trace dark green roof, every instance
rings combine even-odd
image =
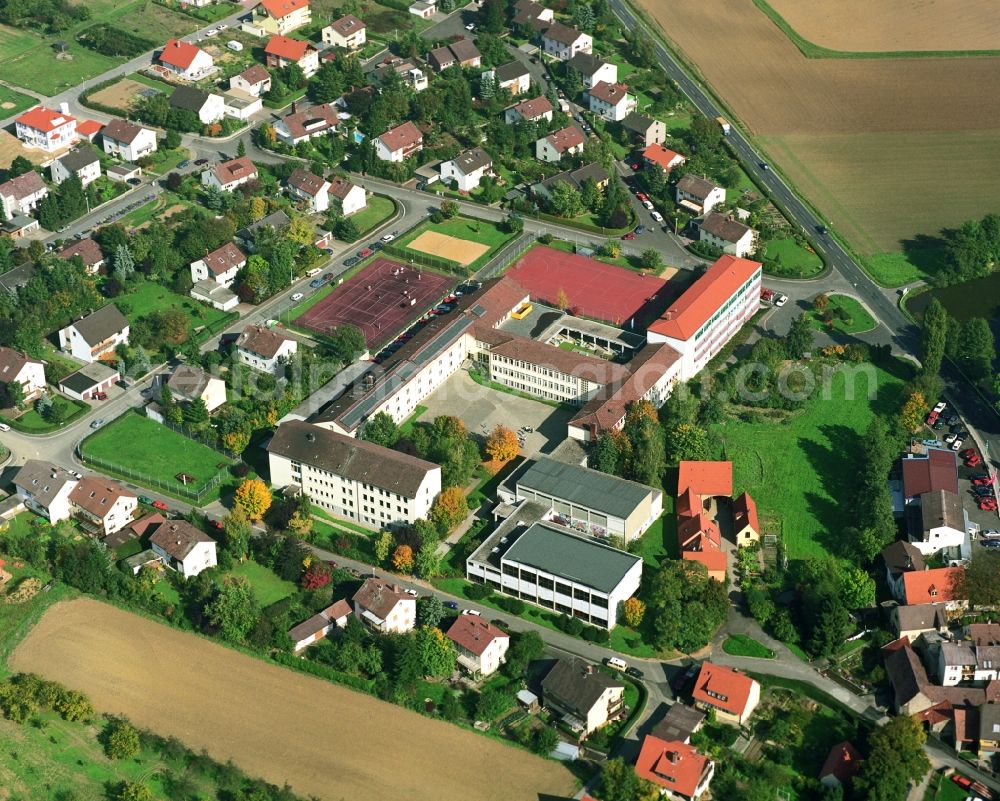
[[[568,464],[547,458],[540,458],[517,481],[517,485],[559,499],[618,518],[627,519],[634,511],[656,489],[577,465]]]
[[[534,523],[512,543],[503,556],[503,561],[513,561],[592,588],[606,594],[614,590],[628,572],[641,558],[600,543],[593,539],[575,536],[564,529],[542,523]]]

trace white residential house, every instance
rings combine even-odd
[[[239,297],[228,288],[212,279],[204,279],[194,283],[189,294],[193,298],[209,305],[221,311],[230,311],[240,304]]]
[[[78,140],[76,119],[69,115],[65,103],[61,111],[55,111],[42,106],[35,107],[15,119],[15,135],[29,147],[37,148],[50,152],[56,151],[71,145]]]
[[[550,101],[544,95],[539,97],[522,101],[506,109],[504,113],[506,124],[512,124],[522,121],[537,121],[542,120],[551,121],[553,117],[553,107]]]
[[[59,184],[73,177],[78,177],[84,187],[98,179],[101,175],[101,168],[100,157],[97,150],[90,144],[76,148],[60,158],[51,162],[50,167],[53,183]]]
[[[261,98],[235,88],[230,88],[223,93],[224,107],[224,116],[244,121],[248,120],[263,108],[263,102]]]
[[[543,52],[563,61],[568,61],[579,53],[591,53],[593,41],[591,36],[576,29],[558,22],[552,22],[542,33]]]
[[[329,195],[331,208],[345,216],[349,216],[367,207],[367,197],[365,189],[340,176],[332,176],[330,180]]]
[[[129,162],[134,162],[145,156],[152,154],[157,148],[157,140],[155,130],[118,119],[112,119],[102,130],[102,143],[104,152]]]
[[[59,348],[86,363],[97,361],[102,356],[113,352],[118,345],[127,344],[130,330],[128,321],[114,304],[110,303],[97,311],[85,316],[59,331]]]
[[[21,394],[25,402],[31,402],[41,395],[46,386],[46,380],[43,362],[29,357],[26,353],[6,347],[0,347],[0,399],[7,396],[9,387],[15,383],[21,386]]]
[[[376,155],[379,159],[392,162],[400,162],[423,149],[423,135],[413,122],[408,121],[385,132],[374,141]]]
[[[410,594],[398,586],[380,578],[370,576],[352,598],[355,614],[362,622],[381,633],[405,633],[412,630],[416,623],[416,593]]]
[[[240,249],[232,242],[226,242],[222,246],[191,263],[190,267],[192,279],[195,283],[207,279],[212,280],[228,288],[232,286],[240,269],[245,266],[247,259]]]
[[[77,481],[69,496],[74,515],[80,520],[85,528],[102,538],[115,533],[131,523],[138,507],[138,497],[114,482],[100,476],[88,476]]]
[[[756,248],[756,231],[729,216],[713,212],[707,215],[698,225],[699,235],[699,241],[708,243],[722,249],[723,253],[743,258],[750,254]]]
[[[627,116],[636,109],[637,103],[636,97],[628,93],[626,84],[601,82],[591,87],[588,93],[590,111],[610,121],[620,122]]]
[[[166,565],[186,578],[194,577],[203,571],[217,565],[217,548],[215,540],[185,520],[167,520],[157,526],[150,538],[151,548],[163,561]]]
[[[249,156],[243,156],[216,165],[204,171],[201,176],[201,183],[206,186],[213,186],[222,191],[231,192],[240,186],[258,178],[258,169]]]
[[[339,118],[337,108],[330,104],[320,104],[298,112],[294,102],[292,113],[277,121],[274,126],[276,136],[285,144],[294,145],[317,137],[329,135],[336,132],[339,124]]]
[[[438,466],[421,459],[302,421],[289,421],[279,425],[267,446],[271,481],[275,487],[298,487],[313,503],[336,516],[354,520],[365,525],[379,528],[408,525],[426,516],[441,488],[441,472]]]
[[[203,400],[210,414],[227,402],[225,382],[220,378],[211,375],[201,368],[186,364],[182,364],[176,367],[166,382],[175,400],[182,402],[191,402],[197,399]]]
[[[508,63],[482,73],[482,76],[488,76],[495,81],[499,89],[508,91],[513,96],[528,92],[531,84],[531,77],[528,68],[519,61],[515,60]]]
[[[237,89],[255,97],[259,97],[269,91],[271,87],[271,76],[265,67],[259,64],[255,64],[229,79],[230,89]]]
[[[27,215],[36,209],[38,204],[48,193],[48,188],[40,175],[34,169],[0,184],[0,208],[5,218],[10,219],[19,214]]]
[[[726,202],[726,189],[704,178],[688,173],[677,182],[675,189],[677,203],[683,207],[699,216],[710,213],[718,206]]]
[[[366,24],[354,15],[348,14],[322,29],[322,41],[326,44],[350,50],[356,50],[364,46],[366,42]]]
[[[454,181],[459,191],[468,193],[479,187],[482,178],[492,173],[492,158],[484,149],[476,147],[460,153],[455,159],[441,163],[441,179],[446,182]]]
[[[295,64],[299,66],[306,78],[312,77],[319,69],[319,52],[311,43],[277,34],[270,38],[264,50],[267,67],[271,69],[280,69]]]
[[[579,52],[568,61],[568,67],[579,75],[585,89],[588,90],[599,83],[603,82],[615,84],[618,79],[618,65],[586,52]]]
[[[622,681],[597,670],[594,666],[574,657],[559,659],[541,682],[543,703],[573,729],[583,736],[593,733],[606,725],[624,710],[624,685]]]
[[[246,327],[236,340],[237,351],[240,361],[257,370],[278,375],[283,372],[284,366],[297,350],[297,341],[280,333],[279,331],[258,325],[251,325]]]
[[[429,19],[437,12],[437,5],[436,0],[417,0],[408,7],[408,12],[422,19]]]
[[[580,129],[572,124],[564,128],[542,137],[536,141],[536,159],[547,162],[559,162],[564,154],[574,155],[582,152],[585,140],[584,135]]]
[[[460,666],[474,676],[489,676],[496,672],[504,662],[510,641],[509,635],[479,615],[462,614],[452,624],[445,635],[454,643],[457,653],[457,661]]]
[[[307,25],[311,22],[311,10],[309,6],[309,0],[262,0],[261,4],[255,7],[252,13],[252,24],[268,33],[285,35],[298,28]]]
[[[78,480],[67,471],[50,462],[32,459],[28,459],[15,475],[13,481],[14,487],[18,496],[23,499],[25,506],[53,523],[70,518],[72,510],[70,495]]]
[[[177,86],[170,98],[170,106],[193,112],[203,124],[209,125],[217,122],[225,117],[225,99],[222,94],[211,93],[189,86]]]
[[[321,213],[328,210],[330,203],[329,191],[332,184],[323,177],[318,176],[306,169],[296,168],[287,179],[286,185],[289,196],[306,204],[311,213]]]
[[[214,60],[210,54],[193,44],[176,39],[169,39],[157,58],[158,63],[177,77],[187,81],[196,81],[206,77],[214,71]]]

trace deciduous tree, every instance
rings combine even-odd
[[[912,392],[905,402],[900,412],[900,420],[901,424],[905,430],[911,433],[917,433],[921,428],[926,414],[929,407],[925,398],[921,392]]]
[[[517,436],[514,431],[502,425],[497,425],[491,432],[487,439],[485,446],[486,453],[495,461],[504,462],[509,461],[518,455],[520,448]]]
[[[948,323],[948,313],[936,297],[931,299],[924,312],[921,333],[922,367],[925,373],[933,375],[939,374],[946,346]]]
[[[375,540],[374,547],[374,551],[378,564],[384,564],[387,560],[395,542],[394,538],[390,532],[384,530]]]
[[[385,412],[379,412],[366,422],[362,430],[361,436],[365,440],[391,449],[396,443],[399,437],[399,429],[392,417]]]
[[[223,529],[223,545],[234,559],[241,560],[248,554],[250,537],[252,532],[251,522],[245,511],[239,507],[235,507],[222,521]]]
[[[396,547],[392,559],[393,567],[400,572],[412,572],[414,561],[413,551],[411,546],[403,544]]]
[[[263,479],[248,479],[243,481],[236,491],[233,504],[244,512],[250,520],[261,520],[270,507],[272,500],[271,494]]]
[[[126,720],[119,718],[114,718],[109,723],[104,733],[105,751],[109,758],[118,760],[132,758],[140,752],[140,741],[138,731]]]
[[[854,781],[855,794],[867,801],[895,801],[906,797],[908,783],[918,784],[930,768],[930,762],[924,750],[926,736],[920,724],[912,717],[903,715],[893,718],[884,726],[876,727],[869,737],[869,755],[861,764],[859,772]]]
[[[231,643],[242,644],[253,629],[260,615],[260,606],[249,582],[245,577],[229,575],[225,577],[214,599],[205,610],[212,625],[217,628],[224,639]]]
[[[454,646],[451,640],[447,638],[441,630],[435,627],[420,627],[414,633],[415,646],[420,659],[423,675],[431,677],[447,677],[454,671],[457,657]]]
[[[637,597],[632,597],[623,602],[623,617],[627,625],[633,628],[640,626],[645,615],[646,607],[645,603]]]
[[[453,486],[443,490],[435,500],[429,515],[430,519],[435,525],[439,533],[443,535],[464,520],[469,511],[466,497],[461,487]]]

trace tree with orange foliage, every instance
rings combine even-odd
[[[505,426],[497,425],[488,436],[485,447],[486,452],[493,461],[504,462],[510,461],[518,455],[520,447],[515,432]]]
[[[439,533],[443,535],[463,520],[469,512],[468,504],[464,493],[460,487],[450,487],[443,490],[435,500],[429,515],[430,520],[434,523]]]
[[[923,424],[924,417],[928,409],[928,405],[923,394],[919,392],[913,392],[904,404],[900,413],[901,417],[901,421],[906,430],[912,433],[918,432]]]
[[[242,510],[250,520],[259,521],[269,509],[272,501],[271,493],[263,480],[259,479],[246,479],[236,490],[234,501],[236,507]]]
[[[412,548],[406,544],[397,546],[392,557],[392,564],[397,571],[407,573],[412,572],[414,562],[414,558]]]
[[[637,628],[642,623],[646,610],[645,603],[636,597],[632,597],[623,602],[623,616],[627,625],[633,628]]]

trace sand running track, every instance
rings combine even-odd
[[[1000,182],[994,180],[1000,163],[1000,58],[807,59],[769,18],[749,0],[636,0],[702,74],[707,82],[757,137],[808,198],[864,252],[898,249],[900,240],[975,218],[1000,205]],[[850,0],[846,4],[859,8],[862,0]]]
[[[345,801],[538,801],[539,797],[570,798],[576,784],[565,767],[484,737],[322,681],[238,653],[211,642],[90,599],[78,599],[53,606],[17,648],[9,661],[12,670],[33,672],[88,694],[99,711],[126,715],[137,724],[163,735],[173,735],[195,750],[206,749],[216,760],[231,760],[248,773],[280,785],[287,781],[298,794]]]

